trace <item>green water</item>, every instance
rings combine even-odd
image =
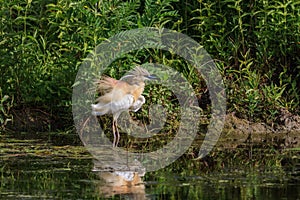
[[[89,153],[76,141],[69,145],[67,141],[77,136],[48,134],[42,137],[28,136],[24,133],[24,137],[9,135],[1,135],[0,148],[0,174],[1,178],[0,189],[0,199],[7,199],[225,199],[300,199],[300,175],[299,150],[295,149],[278,158],[273,160],[257,161],[253,160],[250,165],[246,160],[236,158],[246,153],[242,150],[237,154],[231,154],[225,151],[218,150],[212,153],[219,156],[212,155],[203,160],[194,161],[187,155],[183,156],[174,163],[163,169],[145,174],[138,188],[132,187],[125,192],[117,192],[111,193],[114,189],[103,180],[97,171],[93,171],[94,163]],[[271,157],[281,156],[275,155]]]

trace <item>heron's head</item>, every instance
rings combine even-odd
[[[158,78],[156,76],[151,74],[145,69],[139,66],[137,66],[126,75],[121,78],[122,79],[128,78],[134,80],[141,81],[150,80],[154,80]]]

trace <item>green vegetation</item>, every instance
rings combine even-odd
[[[1,71],[0,88],[0,118],[1,126],[5,125],[8,120],[12,119],[11,110],[19,110],[29,107],[38,107],[51,115],[59,113],[59,117],[70,116],[72,87],[78,69],[84,58],[101,42],[121,31],[145,27],[169,28],[188,35],[200,43],[214,59],[224,78],[227,90],[228,108],[243,117],[255,121],[263,121],[269,123],[276,122],[280,108],[284,108],[294,113],[299,113],[300,87],[300,3],[296,0],[265,0],[235,1],[231,0],[217,1],[150,0],[132,1],[111,0],[107,1],[36,0],[1,1],[0,42],[0,67]],[[169,65],[180,71],[190,79],[197,93],[201,94],[205,87],[204,81],[195,83],[194,77],[190,75],[191,67],[179,58],[161,51],[151,49],[138,52],[136,56],[132,54],[126,57],[115,61],[108,73],[113,76],[117,77],[135,63],[141,64],[153,61]]]

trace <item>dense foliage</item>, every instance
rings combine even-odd
[[[18,109],[29,106],[41,106],[45,111],[53,113],[63,110],[70,112],[72,86],[78,69],[83,60],[93,48],[106,39],[121,31],[143,27],[169,28],[188,35],[201,43],[214,59],[224,78],[227,90],[228,107],[230,111],[235,111],[242,116],[254,120],[258,119],[268,122],[276,121],[281,107],[295,113],[299,113],[300,87],[300,3],[296,0],[252,0],[248,1],[234,0],[200,0],[196,1],[178,0],[134,0],[126,1],[118,0],[98,1],[82,0],[78,1],[64,0],[29,0],[25,1],[15,0],[11,1],[1,1],[0,42],[0,67],[1,71],[0,90],[0,121],[3,126],[11,117],[10,109]],[[181,62],[180,58],[169,56],[165,57],[160,51],[152,50],[136,57],[128,56],[127,60],[116,61],[117,68],[128,68],[135,63],[149,62],[153,59],[164,64],[177,63],[177,69],[185,72],[189,66]],[[202,93],[205,84],[195,84],[195,91]],[[119,73],[116,67],[112,67],[110,74],[115,76]],[[190,82],[194,81],[191,75]]]

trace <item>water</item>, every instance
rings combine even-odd
[[[254,157],[250,164],[243,156],[248,157],[244,150],[238,151],[232,149],[228,152],[236,152],[231,154],[225,151],[217,150],[212,155],[201,161],[195,161],[187,154],[166,168],[153,172],[147,173],[141,178],[134,173],[131,181],[121,180],[119,175],[109,171],[98,170],[92,157],[78,141],[71,145],[67,145],[72,137],[77,135],[44,134],[44,137],[21,134],[17,137],[10,135],[2,135],[0,143],[0,174],[1,178],[0,189],[0,199],[7,199],[225,199],[296,199],[300,199],[300,176],[299,149],[295,148],[287,153],[275,154],[268,157],[265,149],[261,150],[266,154],[258,160]]]

